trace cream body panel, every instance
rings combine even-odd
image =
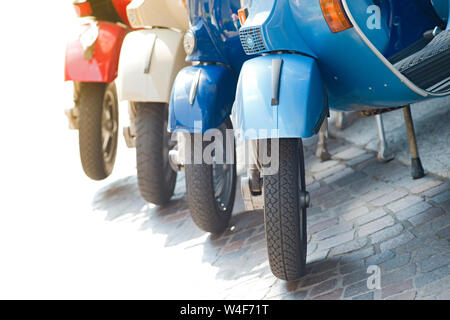
[[[189,27],[187,10],[184,6],[181,0],[133,0],[127,7],[127,14],[131,25],[135,28],[154,26],[169,28],[173,28],[186,31]]]
[[[188,64],[185,61],[185,54],[183,46],[183,33],[168,29],[161,29],[155,28],[153,29],[141,30],[130,32],[126,37],[123,43],[120,57],[118,75],[116,82],[119,100],[124,100],[138,102],[154,102],[169,103],[172,86],[175,78],[178,72]]]

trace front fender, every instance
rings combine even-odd
[[[173,132],[179,130],[191,132],[197,132],[219,127],[230,115],[235,95],[236,89],[237,77],[231,69],[222,65],[197,65],[184,68],[176,77],[172,90],[169,111],[169,130]]]
[[[116,82],[119,100],[125,100],[139,102],[154,102],[169,103],[172,85],[177,74],[186,64],[185,60],[186,56],[183,47],[183,33],[169,29],[163,29],[155,28],[148,30],[139,30],[128,33],[123,43],[120,58],[118,76]]]
[[[307,138],[317,133],[324,118],[327,114],[328,110],[326,95],[320,72],[315,59],[306,56],[293,54],[276,54],[258,57],[247,61],[242,68],[237,88],[236,100],[233,109],[233,123],[235,129],[239,129],[241,138],[248,139],[279,138]],[[272,64],[274,60],[282,59],[279,77],[278,88],[275,88],[278,93],[277,102],[273,103],[273,98]]]
[[[121,46],[124,38],[129,29],[114,23],[100,21],[98,24],[98,37],[94,44],[94,49],[91,59],[86,59],[84,50],[79,38],[69,42],[66,49],[65,66],[65,81],[91,82],[104,82],[108,83],[114,81],[117,75],[118,64]]]

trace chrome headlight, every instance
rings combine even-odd
[[[196,45],[196,40],[194,32],[191,30],[189,30],[185,33],[183,43],[185,52],[188,56],[192,54],[194,52]]]

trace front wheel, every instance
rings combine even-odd
[[[272,152],[271,157],[279,157],[279,166],[274,174],[264,176],[264,215],[268,256],[271,269],[274,275],[280,279],[289,281],[299,279],[305,272],[307,244],[306,209],[309,198],[305,190],[305,175],[302,139],[284,139],[268,140],[268,150],[272,149],[271,144],[278,142],[279,146],[279,152]]]
[[[235,195],[236,183],[236,164],[234,152],[234,139],[232,143],[233,148],[227,147],[226,144],[231,142],[226,133],[226,129],[232,129],[231,121],[228,118],[219,129],[223,139],[222,144],[224,158],[230,158],[230,155],[226,156],[227,151],[233,152],[232,163],[227,163],[226,159],[219,160],[215,152],[211,164],[206,164],[202,156],[201,163],[195,163],[195,159],[191,159],[191,164],[185,164],[185,176],[188,206],[194,223],[202,230],[213,234],[222,232],[227,228],[233,208]],[[192,155],[199,152],[203,155],[204,150],[213,142],[203,142],[201,150],[195,150],[194,146],[195,142],[195,134],[191,134],[188,148],[190,147]]]
[[[108,84],[104,83],[79,83],[78,94],[76,102],[80,111],[79,122],[79,140],[80,156],[83,169],[87,176],[94,180],[100,180],[104,179],[110,175],[114,166],[116,156],[118,140],[118,100],[115,85],[112,83]]]
[[[163,205],[167,203],[173,195],[176,182],[177,173],[171,167],[169,163],[169,151],[174,148],[174,143],[170,139],[170,135],[167,130],[168,116],[168,107],[166,104],[148,103],[134,103],[136,110],[136,145],[137,167],[137,174],[139,189],[142,196],[148,202],[159,205]]]

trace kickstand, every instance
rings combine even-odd
[[[394,154],[389,151],[389,148],[387,142],[385,138],[385,134],[382,116],[383,115],[379,114],[375,116],[377,125],[379,141],[378,148],[378,155],[377,157],[379,161],[384,162],[388,162],[394,159],[395,158]]]
[[[423,169],[418,150],[414,126],[411,111],[410,105],[406,105],[403,109],[404,116],[406,129],[407,130],[408,138],[410,146],[411,162],[411,174],[413,179],[419,179],[425,176],[424,169]]]
[[[327,146],[328,132],[328,119],[326,118],[323,122],[323,123],[319,131],[319,139],[317,144],[316,157],[320,159],[322,162],[327,161],[331,159],[331,155],[329,154]]]

